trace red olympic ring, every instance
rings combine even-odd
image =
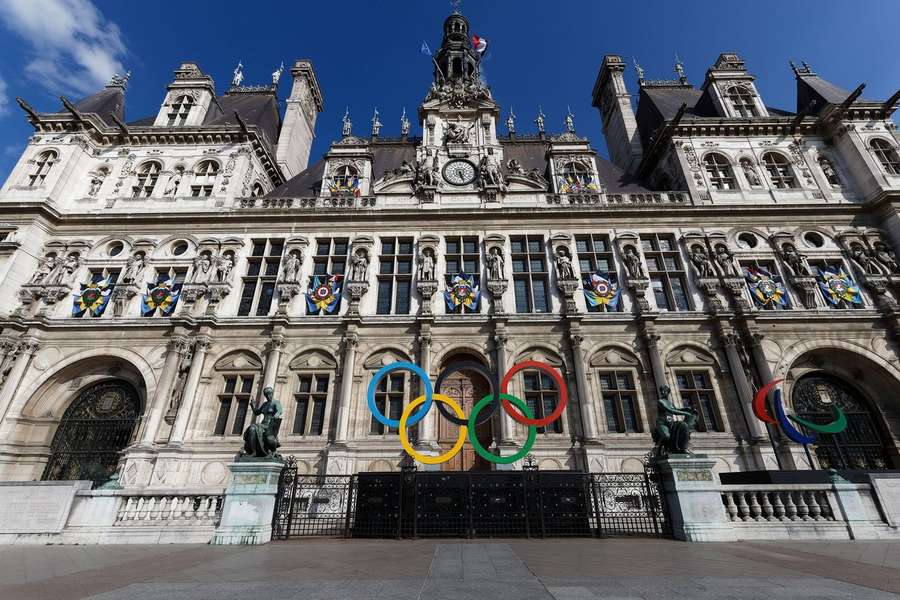
[[[777,423],[777,419],[770,414],[766,405],[766,401],[769,391],[782,381],[782,379],[777,379],[769,382],[759,389],[754,398],[752,407],[755,415],[758,419],[766,423],[773,424]]]
[[[507,371],[501,382],[501,393],[508,394],[508,385],[513,376],[519,371],[530,368],[537,369],[550,375],[556,383],[559,390],[559,401],[555,410],[550,414],[541,419],[530,419],[518,412],[508,400],[502,398],[502,406],[509,416],[518,423],[528,426],[545,427],[560,417],[568,402],[568,395],[567,388],[561,374],[551,366],[543,362],[528,360],[514,365]]]

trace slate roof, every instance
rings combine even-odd
[[[687,105],[686,115],[705,116],[698,113],[696,107],[702,96],[702,92],[692,87],[647,87],[641,86],[636,115],[636,119],[639,133],[643,147],[648,148],[651,135],[665,121],[674,117],[683,103]]]
[[[798,113],[808,108],[814,100],[816,105],[809,109],[809,114],[816,115],[828,104],[841,104],[852,92],[834,84],[814,74],[802,74],[797,77],[797,109]],[[857,98],[857,101],[866,102],[865,98]]]
[[[218,103],[214,102],[207,113],[203,126],[237,125],[237,121],[234,116],[235,111],[248,126],[255,125],[259,130],[266,145],[273,153],[277,143],[281,125],[281,119],[277,95],[273,92],[229,92],[217,98]]]
[[[115,127],[116,123],[111,119],[110,114],[115,114],[115,116],[124,122],[124,108],[125,102],[124,93],[124,89],[118,86],[109,86],[73,104],[79,112],[87,114],[92,113],[97,115],[102,119],[104,123],[111,127]]]

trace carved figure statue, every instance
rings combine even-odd
[[[876,259],[887,269],[889,273],[897,273],[900,268],[893,251],[886,243],[879,241],[874,243],[874,250]]]
[[[563,245],[557,248],[555,260],[557,269],[557,277],[561,280],[574,280],[575,278],[572,266],[572,262],[567,250]]]
[[[174,422],[179,408],[181,404],[189,371],[193,360],[192,352],[189,351],[183,355],[179,363],[176,378],[170,398],[169,406],[165,418],[166,422],[170,424]]]
[[[76,272],[80,266],[80,256],[76,253],[71,253],[63,260],[57,262],[54,268],[43,282],[47,285],[63,285],[70,284],[74,278]]]
[[[401,135],[406,136],[409,134],[411,124],[409,119],[407,118],[406,113],[405,106],[404,108],[401,117],[400,123],[400,127]]]
[[[698,244],[694,244],[691,248],[690,260],[699,278],[714,278],[716,275],[714,268],[704,248]]]
[[[254,415],[251,423],[243,433],[244,445],[242,453],[250,458],[264,458],[281,459],[276,450],[281,446],[278,437],[283,414],[283,408],[280,402],[274,398],[274,391],[272,387],[267,387],[262,391],[265,401],[257,407],[254,402],[250,401],[250,407]],[[261,422],[256,422],[256,416],[262,415]]]
[[[426,154],[421,157],[417,162],[416,167],[416,177],[415,182],[418,187],[428,187],[435,186],[437,181],[437,168],[433,163],[429,166],[430,151],[426,151]],[[436,163],[437,157],[435,154],[434,160]]]
[[[574,116],[569,108],[565,119],[565,123],[566,131],[570,133],[575,133]]]
[[[105,179],[108,175],[108,171],[105,169],[99,169],[92,177],[88,194],[91,198],[97,195]]]
[[[191,276],[191,283],[207,283],[212,279],[213,273],[213,264],[211,256],[209,252],[202,252],[193,260],[193,270]]]
[[[528,177],[537,183],[546,185],[547,181],[546,180],[541,173],[538,168],[532,168],[527,174]]]
[[[299,278],[302,261],[302,253],[298,250],[290,251],[285,259],[282,271],[282,277],[281,281],[284,283],[299,283]]]
[[[626,245],[624,249],[623,261],[629,276],[633,278],[645,278],[645,276],[641,260],[635,249],[632,245]]]
[[[277,70],[272,73],[272,84],[276,86],[278,85],[284,70],[284,63],[282,62]]]
[[[507,168],[509,173],[516,175],[523,175],[524,171],[521,165],[518,160],[514,159],[510,159],[507,163]]]
[[[828,182],[833,185],[840,185],[840,180],[831,162],[826,157],[819,157],[818,163]]]
[[[811,276],[811,272],[806,260],[806,256],[800,253],[792,243],[786,243],[782,245],[781,258],[792,276],[797,277],[802,277]]]
[[[866,252],[862,244],[855,242],[850,245],[849,256],[855,262],[864,273],[868,275],[879,275],[883,274],[881,269],[876,260]]]
[[[344,115],[342,119],[342,136],[347,137],[351,135],[352,129],[352,123],[349,114],[349,108],[347,108]]]
[[[54,271],[58,264],[57,258],[53,255],[49,255],[44,258],[44,260],[38,267],[28,283],[33,284],[39,284],[44,283],[49,274]]]
[[[734,260],[734,255],[725,244],[717,244],[715,247],[715,260],[720,270],[721,274],[725,277],[735,277],[740,276]]]
[[[652,433],[652,438],[655,444],[655,452],[657,457],[666,456],[672,454],[684,454],[689,453],[690,437],[695,428],[698,417],[697,412],[693,409],[680,409],[675,407],[669,398],[671,391],[668,385],[661,385],[659,389],[659,396],[657,406],[657,415]],[[676,420],[674,416],[684,416],[683,420]]]
[[[479,167],[479,172],[481,179],[482,187],[491,186],[495,186],[505,190],[505,183],[496,161],[493,157],[485,155],[481,159]]]
[[[434,273],[435,263],[434,251],[430,248],[425,248],[420,254],[418,259],[419,267],[419,280],[430,281],[435,279]]]
[[[742,159],[740,162],[741,167],[746,178],[751,187],[761,187],[761,180],[752,162],[748,159]]]
[[[133,255],[127,260],[125,268],[120,279],[121,283],[125,284],[142,283],[140,280],[146,267],[145,256],[143,252],[138,252]]]
[[[242,62],[239,61],[239,63],[233,72],[232,85],[234,87],[239,87],[243,81],[244,77],[242,70]]]
[[[501,250],[497,245],[491,248],[488,258],[489,264],[489,278],[495,280],[500,280],[505,279],[505,273],[504,266],[505,262]]]
[[[539,112],[535,120],[537,127],[539,133],[544,133],[545,129],[545,116],[539,106]]]
[[[474,121],[469,127],[465,127],[458,116],[456,122],[450,121],[447,122],[447,130],[444,136],[444,144],[467,144],[469,141],[469,135],[474,126]]]
[[[164,197],[176,196],[183,176],[184,171],[184,167],[177,167],[167,183],[163,193]]]
[[[403,160],[397,170],[396,174],[399,176],[407,176],[413,173],[413,168],[411,164],[407,161]]]
[[[227,252],[216,257],[215,264],[216,273],[215,273],[217,281],[221,283],[229,283],[234,265],[234,260],[232,254]]]
[[[368,259],[366,251],[364,249],[360,249],[352,256],[351,261],[352,266],[351,271],[351,281],[359,282],[363,282],[367,280],[367,275]]]

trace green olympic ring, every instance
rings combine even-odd
[[[525,457],[529,452],[536,441],[537,427],[532,425],[528,425],[528,436],[522,448],[517,452],[508,456],[498,456],[485,449],[474,434],[477,422],[477,417],[480,411],[492,401],[494,397],[493,393],[489,393],[480,400],[473,408],[468,419],[469,440],[476,453],[487,461],[497,464],[510,464]],[[500,393],[500,398],[511,403],[523,411],[528,419],[534,419],[534,414],[524,401],[506,393]]]

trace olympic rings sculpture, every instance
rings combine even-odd
[[[756,417],[761,421],[768,424],[778,424],[787,437],[798,444],[811,444],[816,442],[817,435],[806,435],[795,427],[791,422],[792,421],[816,433],[836,434],[844,431],[848,424],[846,416],[842,409],[836,405],[830,406],[834,420],[825,424],[818,424],[786,413],[782,400],[782,390],[776,385],[784,380],[778,379],[769,382],[762,386],[756,394],[753,403],[753,411]],[[771,415],[766,404],[767,397],[771,389],[775,387],[772,404],[774,408],[775,416]]]
[[[499,464],[510,464],[525,457],[534,445],[538,427],[545,427],[561,416],[568,402],[568,391],[561,373],[549,364],[539,361],[527,360],[513,365],[500,380],[479,363],[466,361],[454,363],[444,369],[434,386],[425,370],[417,365],[404,361],[398,361],[384,366],[376,372],[368,386],[367,395],[368,408],[379,423],[398,430],[401,444],[408,455],[424,464],[439,464],[449,461],[461,451],[467,437],[476,453],[489,462]],[[469,434],[478,426],[491,418],[499,405],[514,420],[528,427],[528,435],[525,443],[519,451],[509,456],[498,456],[485,449],[476,436]],[[439,411],[447,420],[459,426],[459,437],[451,449],[437,456],[427,455],[416,451],[409,442],[407,431],[408,427],[417,423],[425,417],[436,401]],[[554,380],[559,391],[559,399],[555,411],[537,420],[525,401],[508,393],[509,384],[515,374],[525,369],[534,369],[544,372]],[[416,398],[405,407],[399,420],[386,418],[377,407],[376,392],[379,381],[386,375],[396,370],[404,370],[415,374],[423,381],[425,393]],[[442,386],[450,374],[463,370],[475,371],[486,378],[491,391],[473,406],[471,414],[467,417],[457,402],[441,393]]]

